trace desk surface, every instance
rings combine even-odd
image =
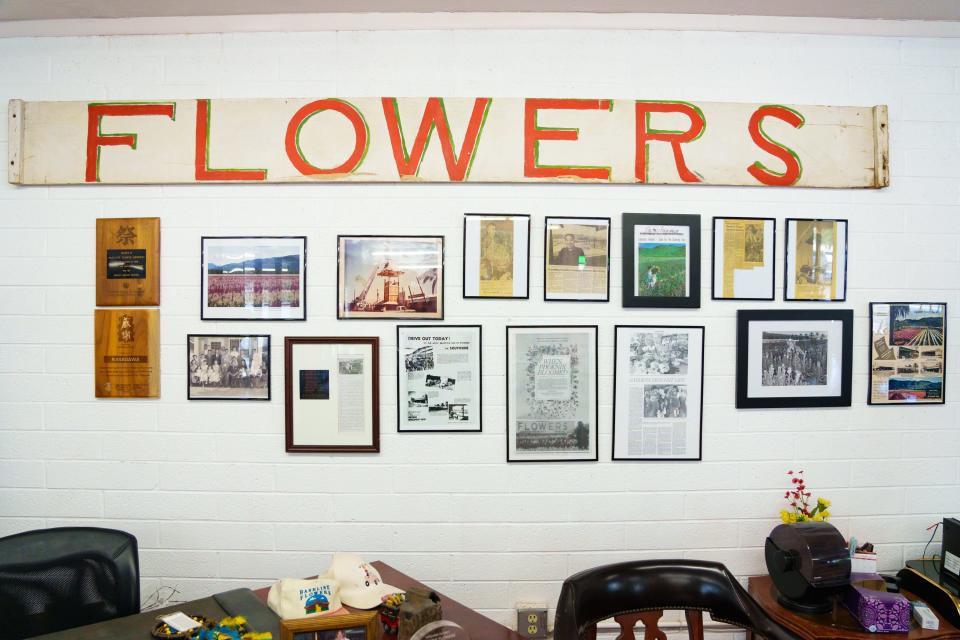
[[[922,629],[912,620],[910,633],[871,633],[864,631],[844,607],[837,605],[832,613],[818,614],[804,614],[792,611],[777,603],[777,592],[769,575],[749,577],[748,586],[749,592],[767,613],[776,621],[802,637],[812,640],[876,640],[880,639],[895,640],[927,640],[953,638],[960,638],[960,631],[938,614],[940,621],[940,629],[936,631]],[[906,591],[900,592],[909,599],[919,599],[915,595]]]

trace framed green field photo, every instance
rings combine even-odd
[[[623,213],[623,271],[622,286],[624,307],[659,307],[700,308],[700,215]]]

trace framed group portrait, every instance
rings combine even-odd
[[[946,348],[946,332],[947,304],[942,302],[871,302],[870,307],[870,321],[871,333],[868,394],[868,403],[874,405],[945,404]]]
[[[337,239],[337,319],[373,319],[442,320],[444,307],[444,236],[396,236],[340,235]]]
[[[464,216],[463,265],[463,298],[485,298],[528,299],[529,292],[530,216],[525,214],[479,214],[469,213]]]
[[[612,460],[702,460],[702,431],[705,327],[699,326],[616,325],[615,330],[614,361],[614,399]]]
[[[622,234],[623,252],[623,270],[622,287],[624,307],[700,308],[700,215],[673,214],[624,213]]]
[[[845,301],[847,278],[847,237],[848,221],[836,219],[797,219],[787,218],[785,224],[784,300],[789,301]]]
[[[229,237],[201,237],[201,319],[206,320],[306,320],[306,236],[267,236],[247,237],[233,236]]]
[[[378,614],[377,610],[337,615],[327,615],[285,620],[280,620],[280,640],[376,640],[379,636]]]
[[[594,461],[598,459],[597,432],[598,412],[597,325],[589,326],[506,326],[507,352],[507,462]]]
[[[739,310],[737,318],[736,408],[782,408],[851,406],[851,392],[853,337],[853,311],[846,309],[823,310]]]
[[[239,335],[189,334],[187,338],[187,396],[189,400],[256,400],[269,401],[271,397],[270,370],[270,335]]]
[[[337,452],[358,453],[379,451],[379,339],[375,337],[286,337],[284,343],[286,452]]]
[[[545,219],[544,272],[544,300],[605,302],[609,300],[610,218],[559,217],[553,216]]]
[[[711,269],[712,279],[711,288],[713,300],[747,300],[770,301],[775,299],[776,221],[772,218],[714,217],[712,231],[713,248]]]

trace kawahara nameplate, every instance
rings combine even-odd
[[[95,386],[96,398],[160,397],[159,336],[159,309],[96,309],[95,314]]]
[[[160,290],[159,263],[160,231],[160,218],[105,218],[96,220],[97,239],[96,258],[96,305],[101,306],[159,306]]]

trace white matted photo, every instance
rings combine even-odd
[[[463,298],[529,298],[529,270],[530,216],[523,214],[465,214],[464,220],[463,273]]]

